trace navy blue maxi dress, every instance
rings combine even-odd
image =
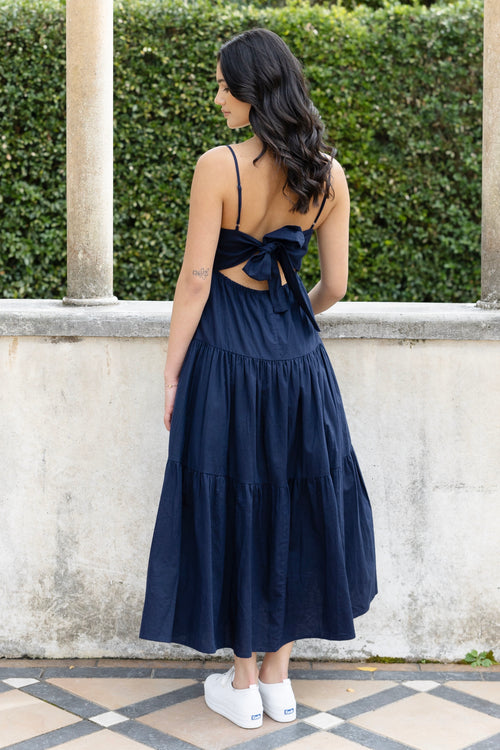
[[[323,205],[309,230],[287,225],[269,233],[260,241],[240,231],[241,189],[237,159],[232,151],[236,167],[239,201],[237,229],[221,229],[215,260],[210,294],[181,370],[172,419],[167,466],[151,548],[140,638],[186,645],[206,654],[230,646],[238,657],[250,657],[253,652],[275,651],[292,640],[313,637],[334,640],[354,639],[353,618],[365,613],[377,591],[372,517],[369,499],[351,442],[337,382],[321,340],[306,291],[297,273]],[[244,269],[251,277],[269,280],[269,290],[255,290],[236,283],[218,271],[248,260]],[[281,285],[278,262],[288,283]]]

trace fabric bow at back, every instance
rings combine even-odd
[[[311,321],[315,329],[320,330],[314,318],[307,293],[298,278],[296,271],[300,270],[302,259],[307,251],[311,230],[303,230],[297,226],[284,226],[265,235],[261,241],[239,230],[222,229],[214,264],[216,271],[228,268],[247,260],[243,270],[251,277],[257,280],[267,280],[274,313],[285,312],[289,306],[288,297],[282,285],[279,266],[281,266],[286,280],[298,303]]]

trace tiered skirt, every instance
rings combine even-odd
[[[377,590],[372,515],[369,499],[352,445],[335,374],[319,336],[287,287],[290,307],[284,312],[274,313],[269,292],[249,289],[214,271],[210,296],[182,367],[173,414],[168,460],[150,554],[141,638],[186,645],[206,654],[230,646],[239,657],[249,657],[253,651],[275,651],[286,643],[300,638],[349,639],[355,637],[353,619],[366,612]]]

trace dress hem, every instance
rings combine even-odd
[[[279,645],[267,646],[252,646],[251,652],[236,654],[240,658],[249,658],[253,652],[262,653],[274,653],[287,643],[308,639],[317,639],[331,641],[341,641],[352,640],[356,638],[356,634],[353,627],[352,633],[339,633],[334,636],[323,634],[301,634],[291,637]],[[141,632],[138,637],[142,640],[144,640],[167,644],[184,646],[192,649],[202,654],[212,655],[222,649],[230,649],[235,651],[234,646],[229,644],[215,646],[207,650],[203,648],[192,645],[189,638],[178,638],[175,640],[167,640],[146,635]],[[353,620],[367,613],[371,607],[369,605],[353,615]],[[378,592],[375,592],[370,602],[374,599]]]

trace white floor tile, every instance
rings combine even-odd
[[[125,721],[128,721],[128,717],[122,715],[118,713],[113,711],[109,711],[89,718],[89,720],[104,727],[109,727]]]
[[[341,724],[344,723],[344,720],[340,718],[325,712],[320,712],[304,719],[304,722],[309,724],[319,729],[328,730]]]
[[[410,680],[402,683],[405,686],[416,691],[421,692],[427,692],[436,688],[441,684],[435,681],[425,680]]]
[[[39,680],[31,678],[9,678],[1,681],[14,688],[21,688],[39,682]]]

